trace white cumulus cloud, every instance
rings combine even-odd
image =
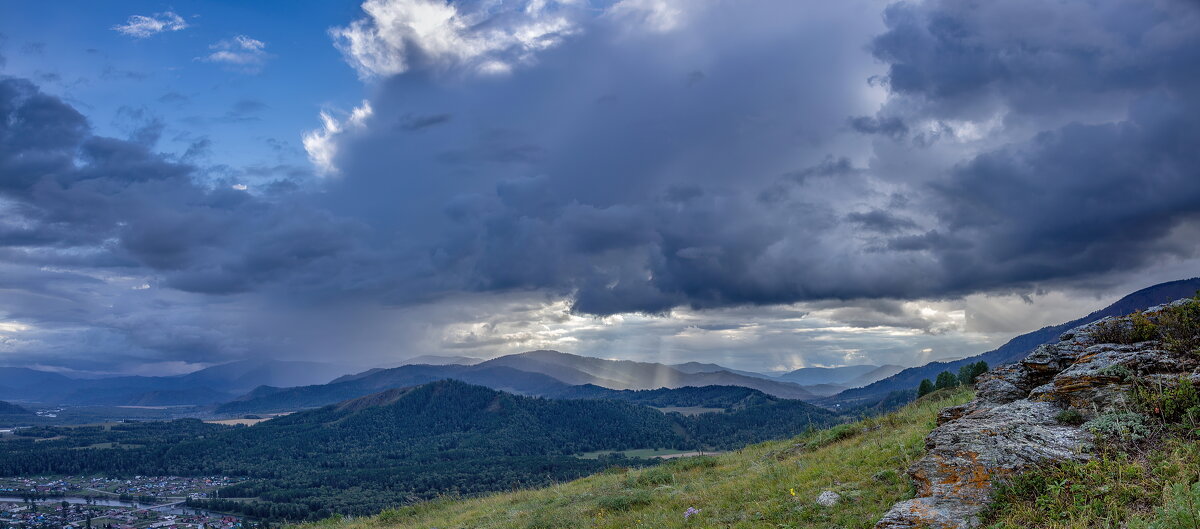
[[[184,30],[189,26],[184,19],[174,12],[168,11],[161,13],[157,13],[151,16],[135,15],[130,16],[125,24],[114,25],[111,29],[128,36],[136,38],[146,38],[162,32]]]
[[[368,0],[361,5],[367,17],[330,31],[337,47],[363,78],[404,73],[421,61],[432,67],[460,66],[481,73],[501,73],[509,71],[514,65],[532,60],[534,52],[553,46],[576,31],[574,1],[536,0],[506,3],[452,4],[444,0]]]

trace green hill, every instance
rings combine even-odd
[[[612,469],[600,474],[548,487],[472,498],[447,498],[389,510],[375,517],[327,520],[307,526],[314,529],[445,528],[497,529],[734,527],[738,528],[869,527],[895,502],[913,494],[903,470],[924,453],[924,436],[933,428],[938,409],[970,400],[970,391],[938,392],[891,414],[782,441],[765,442],[723,455],[679,459],[659,466],[641,469]],[[827,489],[843,495],[844,500],[833,508],[817,505],[814,498]],[[689,507],[700,511],[684,520]]]
[[[0,451],[0,475],[81,474],[134,475],[229,475],[249,478],[246,482],[221,490],[221,497],[247,500],[207,502],[207,507],[259,517],[291,520],[318,519],[334,513],[361,515],[447,493],[467,495],[549,484],[598,472],[618,462],[636,467],[653,462],[615,457],[585,458],[581,454],[667,448],[679,451],[731,449],[773,438],[783,438],[841,422],[834,414],[799,401],[771,398],[749,389],[735,403],[758,403],[727,412],[685,416],[619,400],[578,399],[562,400],[518,396],[450,379],[414,387],[390,390],[240,428],[206,424],[196,420],[66,428],[45,428],[26,433],[41,435],[45,441],[13,440]],[[683,398],[711,399],[729,392],[718,390],[689,389],[672,399],[673,390],[649,392],[645,397],[664,402],[689,402]],[[108,450],[115,442],[131,448],[118,451]]]
[[[32,415],[32,412],[20,406],[4,401],[0,401],[0,415],[10,415],[25,416]]]

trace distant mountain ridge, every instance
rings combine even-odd
[[[212,404],[227,401],[263,385],[307,385],[327,382],[343,370],[332,364],[264,359],[250,359],[216,365],[183,375],[169,376],[125,376],[79,379],[55,373],[24,368],[0,367],[0,399],[68,405],[149,406],[196,405]]]
[[[559,379],[571,385],[594,384],[612,389],[640,389],[675,388],[689,386],[732,385],[753,388],[778,397],[793,399],[814,399],[816,395],[797,384],[755,376],[750,376],[724,371],[688,373],[664,364],[623,360],[611,360],[581,356],[549,350],[539,350],[500,357],[477,364],[478,366],[501,365],[526,371],[542,373]]]
[[[923,366],[905,369],[894,375],[860,388],[850,389],[821,401],[826,406],[869,404],[883,399],[895,391],[911,390],[917,387],[922,379],[933,379],[942,371],[956,372],[962,366],[973,362],[984,361],[992,367],[1017,361],[1037,346],[1058,341],[1059,335],[1072,328],[1106,317],[1123,315],[1179,299],[1195,295],[1200,288],[1200,277],[1162,283],[1139,290],[1127,295],[1110,305],[1080,318],[1058,325],[1046,327],[1014,338],[997,349],[951,362],[934,362]]]
[[[649,390],[661,388],[720,386],[737,386],[752,389],[779,398],[805,400],[836,392],[817,394],[790,382],[736,374],[725,371],[685,373],[663,364],[590,358],[553,351],[531,351],[497,358],[473,365],[407,365],[390,369],[374,369],[358,374],[341,377],[328,384],[286,388],[260,387],[237,399],[220,405],[216,410],[219,414],[269,413],[316,407],[392,388],[416,385],[446,379],[458,380],[516,394],[557,398],[577,392],[573,387],[590,385],[611,390]]]
[[[693,362],[674,364],[668,364],[668,366],[681,372],[689,374],[715,372],[723,371],[735,374],[751,377],[769,379],[776,378],[763,373],[733,369],[718,364],[710,363]]]
[[[522,371],[502,366],[418,365],[408,365],[395,368],[372,370],[360,377],[342,378],[329,384],[313,385],[288,388],[260,387],[237,399],[218,406],[215,411],[221,414],[268,413],[318,407],[390,389],[413,386],[443,380],[455,380],[521,395],[544,395],[566,390],[570,385],[547,375]]]

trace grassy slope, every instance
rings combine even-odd
[[[997,502],[985,515],[984,527],[988,529],[1021,529],[1031,527],[1050,529],[1200,529],[1200,488],[1177,499],[1180,491],[1189,491],[1200,474],[1200,444],[1188,439],[1167,439],[1159,445],[1140,453],[1103,452],[1090,462],[1055,465],[1024,474],[1000,489],[996,496]],[[1172,511],[1181,511],[1191,514],[1182,521],[1173,519]]]
[[[617,470],[542,489],[518,491],[468,499],[445,499],[392,510],[372,518],[332,519],[309,525],[308,529],[453,528],[492,529],[724,527],[735,528],[869,528],[895,502],[912,496],[911,486],[902,471],[924,453],[923,437],[934,427],[936,413],[940,408],[968,401],[972,393],[964,390],[933,394],[890,415],[841,426],[789,440],[763,443],[721,456],[683,459],[640,470]],[[814,498],[825,489],[843,493],[845,500],[831,509],[815,505]],[[691,506],[701,511],[685,522],[684,513]]]

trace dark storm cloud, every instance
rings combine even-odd
[[[539,67],[446,96],[427,72],[401,76],[386,85],[367,133],[343,141],[341,198],[361,208],[362,191],[383,183],[413,216],[380,214],[379,221],[423,228],[420,238],[439,256],[444,281],[479,289],[549,289],[573,297],[577,311],[602,314],[630,311],[662,312],[674,307],[780,303],[827,298],[954,296],[1000,288],[1017,288],[1134,270],[1165,255],[1194,255],[1194,244],[1173,239],[1171,229],[1193,220],[1197,209],[1196,103],[1200,43],[1194,3],[1109,0],[1094,6],[1029,2],[976,4],[959,2],[895,3],[884,11],[885,30],[870,40],[869,50],[887,69],[881,77],[851,64],[815,83],[802,72],[822,70],[823,57],[805,53],[807,38],[837,42],[838,35],[796,31],[774,33],[764,17],[784,15],[788,7],[753,5],[694,10],[686,31],[701,32],[721,19],[752,20],[757,35],[725,35],[732,47],[699,57],[671,47],[672,35],[658,35],[658,51],[630,50],[607,39],[602,26],[539,57]],[[419,108],[455,108],[456,120],[439,126],[429,145],[464,145],[435,159],[457,166],[450,172],[423,161],[430,148],[373,123],[404,122]],[[838,90],[875,82],[888,89],[889,97],[877,115],[863,115]],[[876,158],[867,163],[860,144],[832,141],[848,122],[850,131],[878,138]],[[945,161],[922,174],[899,170],[931,148]],[[407,197],[448,205],[437,213]],[[895,191],[878,194],[882,181]],[[558,110],[580,108],[566,118]]]
[[[157,141],[158,120],[136,108],[118,113],[130,132],[130,140],[94,136],[86,119],[66,103],[22,79],[2,78],[0,82],[0,208],[0,260],[5,267],[5,300],[0,305],[0,315],[29,323],[44,331],[80,324],[99,330],[113,349],[144,347],[167,355],[157,358],[194,360],[199,354],[220,354],[237,335],[219,339],[219,331],[213,328],[185,340],[180,334],[190,327],[203,328],[196,313],[206,302],[194,299],[188,307],[154,307],[161,298],[136,293],[155,284],[185,292],[224,295],[299,281],[316,291],[350,265],[357,228],[350,222],[300,204],[271,201],[226,185],[205,183],[197,168],[172,161],[150,150]],[[142,302],[113,303],[138,294]],[[157,329],[164,334],[161,339],[146,335]],[[64,351],[64,360],[81,352]],[[201,346],[196,337],[213,338]],[[81,347],[82,343],[64,343],[62,347]],[[333,290],[347,290],[345,283]]]
[[[1194,241],[1173,235],[1173,230],[1195,221],[1200,210],[1200,158],[1193,146],[1200,140],[1200,69],[1200,7],[1196,3],[1111,1],[1092,6],[1030,2],[993,3],[970,6],[956,2],[893,5],[884,15],[890,30],[874,40],[875,56],[890,63],[887,84],[896,96],[886,111],[908,113],[910,119],[954,119],[1002,109],[1011,128],[1024,133],[1001,146],[969,156],[932,183],[924,199],[940,220],[937,229],[924,235],[899,237],[890,242],[896,250],[932,252],[946,266],[944,289],[958,291],[1089,277],[1137,269],[1165,256],[1192,256],[1198,250]]]
[[[853,212],[845,216],[846,221],[856,225],[862,230],[888,234],[914,229],[919,226],[911,219],[900,217],[884,210],[875,209],[865,212]]]
[[[0,305],[0,314],[49,329],[85,326],[83,334],[46,337],[57,359],[80,354],[84,342],[131,357],[194,361],[205,349],[226,356],[281,342],[258,341],[251,328],[282,307],[312,307],[311,321],[358,327],[361,307],[402,307],[488,292],[569,300],[575,312],[600,315],[840,300],[825,311],[854,327],[901,326],[936,334],[948,328],[898,301],[1103,282],[1171,256],[1195,257],[1197,244],[1187,235],[1200,214],[1200,18],[1195,2],[1107,0],[1080,5],[1034,1],[896,3],[881,15],[873,2],[802,3],[766,1],[680,4],[679,18],[644,28],[613,16],[599,17],[529,57],[511,58],[512,71],[488,76],[438,63],[438,57],[405,57],[405,72],[380,80],[367,112],[317,135],[336,171],[321,177],[291,165],[240,167],[192,165],[207,160],[205,137],[177,136],[185,154],[167,157],[154,152],[163,128],[150,112],[124,111],[123,139],[95,136],[80,112],[24,80],[0,80],[0,259],[20,293]],[[270,98],[240,101],[225,117],[257,120]],[[262,325],[286,337],[288,324]]]
[[[897,139],[903,138],[908,134],[909,130],[903,121],[895,117],[885,117],[881,118],[870,116],[859,116],[850,119],[849,121],[851,128],[858,132],[866,134],[880,134]]]
[[[416,131],[448,122],[452,118],[451,114],[445,113],[429,114],[424,115],[414,114],[407,115],[402,117],[398,124],[401,129],[411,131]]]

